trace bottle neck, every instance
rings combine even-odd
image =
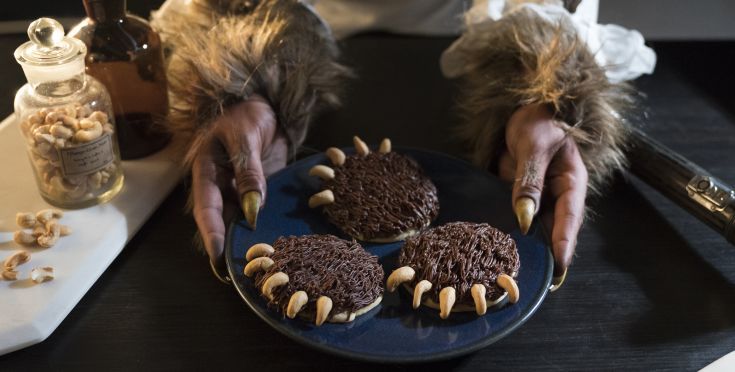
[[[126,17],[126,0],[83,0],[85,10],[88,17],[95,22],[100,23],[113,23],[122,20]]]

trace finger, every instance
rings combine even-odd
[[[550,162],[550,157],[544,153],[548,150],[534,146],[527,152],[520,153],[515,172],[515,181],[513,185],[512,199],[515,213],[518,219],[519,225],[522,233],[526,234],[539,207],[546,171]]]
[[[232,107],[224,116],[218,124],[217,136],[223,145],[229,157],[234,170],[236,188],[240,197],[244,215],[251,228],[255,229],[257,224],[257,216],[266,195],[266,185],[261,158],[265,144],[271,142],[275,134],[275,122],[269,106],[264,101],[256,99],[247,101]]]
[[[225,226],[222,218],[223,204],[223,198],[217,183],[218,171],[213,152],[212,144],[203,145],[199,153],[194,160],[192,167],[192,183],[193,211],[195,220],[211,263],[218,267],[221,263],[225,237]]]
[[[544,107],[525,107],[516,111],[509,120],[506,136],[509,152],[516,160],[515,176],[512,197],[514,208],[522,233],[526,234],[539,207],[547,169],[550,162],[563,140],[564,132],[551,119],[551,115]]]
[[[583,222],[584,218],[588,174],[576,145],[572,141],[568,141],[558,154],[561,171],[552,170],[553,175],[548,182],[552,196],[556,198],[552,235],[552,244],[557,270],[555,277],[565,273],[571,263],[577,243],[577,237]]]

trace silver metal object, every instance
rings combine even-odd
[[[689,196],[701,205],[714,212],[717,211],[722,212],[731,203],[735,200],[735,192],[720,180],[716,178],[704,175],[697,175],[690,180],[686,188]]]
[[[631,147],[628,152],[632,172],[641,179],[722,235],[731,243],[735,245],[735,190],[709,173],[708,171],[654,140],[639,130],[633,128],[631,139]]]

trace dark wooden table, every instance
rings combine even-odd
[[[619,177],[605,198],[593,203],[597,214],[585,224],[579,238],[578,252],[564,288],[549,296],[528,323],[495,345],[465,357],[429,365],[381,366],[360,363],[316,352],[277,333],[254,315],[233,290],[212,278],[206,259],[192,245],[196,225],[184,209],[188,186],[183,182],[166,200],[72,312],[45,342],[0,357],[0,370],[222,370],[229,367],[241,370],[425,370],[442,369],[473,370],[540,369],[549,370],[698,369],[735,349],[735,250],[724,239],[634,178],[626,175]],[[451,127],[458,121],[452,110],[455,88],[440,76],[436,59],[451,40],[371,35],[350,39],[343,44],[345,59],[361,77],[350,85],[343,110],[320,117],[309,136],[307,147],[322,149],[332,145],[349,145],[352,134],[359,134],[371,144],[388,135],[396,144],[428,148],[461,156],[463,150],[451,137]],[[660,57],[656,73],[636,83],[647,96],[646,132],[730,183],[735,184],[732,156],[735,143],[735,99],[732,91],[733,44],[723,43],[654,43]],[[10,114],[12,95],[24,79],[10,53],[25,37],[2,36],[0,114]]]

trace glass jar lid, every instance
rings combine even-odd
[[[14,54],[17,61],[22,64],[26,64],[36,66],[44,66],[65,64],[84,56],[86,53],[86,47],[83,42],[77,39],[64,36],[64,30],[62,25],[56,20],[49,18],[39,18],[30,24],[27,33],[30,40],[17,48]]]
[[[55,20],[50,18],[40,18],[30,24],[28,31],[29,41],[23,44],[15,50],[14,56],[23,69],[29,83],[35,87],[47,82],[65,81],[83,76],[85,66],[84,59],[87,50],[85,45],[81,40],[64,36],[63,26]]]

